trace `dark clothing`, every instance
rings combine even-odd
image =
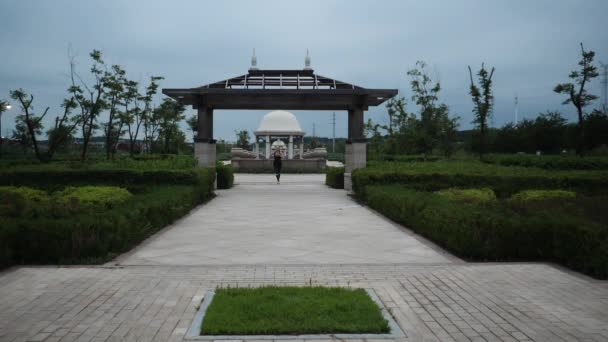
[[[274,167],[274,171],[276,175],[277,181],[280,179],[280,175],[282,166],[282,157],[279,155],[281,154],[275,154],[274,157],[273,165]]]

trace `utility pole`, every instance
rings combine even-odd
[[[608,113],[608,64],[603,64],[605,63],[600,62],[601,67],[603,68],[602,78],[601,85],[602,83],[603,95],[603,100],[602,109],[605,114]]]
[[[332,153],[335,153],[335,129],[336,119],[335,112],[333,112],[332,119]]]
[[[517,94],[515,97],[515,124],[519,123],[518,122],[519,102]]]

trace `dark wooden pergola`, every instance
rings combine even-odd
[[[349,112],[348,139],[352,141],[364,139],[363,127],[364,121],[362,113],[371,106],[376,106],[393,97],[397,94],[397,89],[369,89],[315,74],[311,68],[300,70],[250,70],[247,74],[195,88],[163,89],[163,93],[186,105],[191,105],[198,110],[198,133],[197,142],[213,142],[213,109],[264,109],[273,110],[277,109],[294,110],[344,110]]]
[[[343,110],[348,112],[348,139],[345,156],[345,189],[350,189],[350,171],[366,166],[366,141],[364,133],[364,111],[370,107],[379,105],[398,94],[397,89],[369,89],[315,74],[309,67],[299,70],[260,70],[255,67],[254,60],[252,60],[252,67],[247,74],[194,88],[163,89],[162,93],[186,105],[191,105],[198,110],[198,130],[195,142],[195,153],[201,166],[215,166],[215,141],[213,137],[213,113],[214,109],[321,110]]]

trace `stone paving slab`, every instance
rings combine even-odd
[[[237,174],[234,188],[217,192],[218,196],[210,202],[195,209],[187,216],[145,242],[133,252],[118,259],[114,264],[129,265],[207,265],[252,264],[334,264],[435,263],[453,262],[459,260],[437,248],[431,243],[354,201],[342,190],[331,189],[324,185],[324,174],[301,175],[285,174],[279,186],[273,175]]]
[[[408,337],[400,341],[608,341],[608,282],[595,281],[545,264],[480,264],[396,265],[378,265],[190,266],[68,267],[25,267],[13,269],[0,274],[0,341],[182,341],[207,290],[222,286],[298,285],[328,285],[373,288]]]

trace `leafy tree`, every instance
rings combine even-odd
[[[563,102],[563,104],[572,103],[576,108],[578,117],[577,154],[581,155],[584,153],[585,131],[585,127],[584,123],[585,117],[584,108],[599,97],[587,92],[585,87],[591,80],[599,75],[597,69],[593,64],[593,60],[595,55],[595,51],[585,51],[582,43],[580,43],[582,57],[578,64],[581,69],[572,71],[568,77],[574,81],[574,83],[560,83],[554,88],[554,92],[561,94],[566,94],[568,97]]]
[[[585,143],[588,150],[602,146],[608,146],[608,114],[596,109],[591,113],[586,116],[584,126],[585,124]]]
[[[169,98],[165,98],[159,107],[154,110],[154,120],[158,121],[158,139],[163,147],[162,149],[163,153],[178,152],[180,146],[185,142],[185,134],[179,129],[179,124],[186,116],[182,114],[185,110],[184,105]]]
[[[40,116],[38,116],[34,113],[32,104],[33,102],[34,96],[25,92],[23,89],[18,89],[10,92],[11,98],[19,102],[23,114],[16,117],[16,128],[23,145],[25,145],[33,147],[36,157],[41,161],[46,161],[39,149],[37,137],[42,131],[42,121],[50,109],[48,106]]]
[[[482,62],[481,69],[477,72],[479,87],[474,83],[472,70],[470,66],[468,66],[470,77],[470,92],[474,105],[473,111],[475,118],[473,122],[479,131],[479,141],[478,143],[479,149],[478,151],[481,158],[486,151],[487,147],[487,134],[488,126],[487,122],[492,113],[494,102],[494,98],[492,92],[492,79],[495,69],[493,66],[489,73]]]
[[[78,105],[79,113],[76,119],[80,124],[83,141],[81,155],[81,160],[85,160],[86,158],[91,137],[95,130],[99,128],[97,121],[100,114],[106,109],[107,105],[104,94],[105,88],[105,79],[104,64],[101,51],[95,49],[89,54],[93,62],[90,71],[94,81],[90,87],[76,71],[75,64],[75,58],[71,56],[70,63],[70,69],[71,85],[68,89],[68,92],[74,99]]]
[[[68,145],[73,139],[74,132],[80,123],[78,117],[72,115],[72,110],[77,109],[77,104],[73,96],[64,100],[61,106],[63,109],[63,114],[55,118],[55,123],[53,127],[47,131],[48,141],[47,159],[51,160],[57,150]]]
[[[435,147],[439,147],[445,155],[449,156],[453,153],[455,148],[456,130],[458,126],[458,117],[450,118],[448,106],[442,103],[438,103],[441,86],[439,82],[434,82],[426,70],[426,63],[422,61],[418,61],[415,68],[406,73],[412,78],[410,82],[413,94],[412,101],[419,106],[420,112],[420,117],[418,125],[418,132],[416,135],[416,144],[421,153],[426,155],[431,153]]]
[[[192,134],[193,142],[196,138],[196,136],[198,129],[198,116],[196,115],[192,115],[186,119],[186,122]]]
[[[144,145],[147,151],[151,151],[151,145],[156,129],[158,126],[154,120],[154,110],[152,107],[152,101],[154,96],[158,90],[158,82],[165,78],[158,76],[151,76],[150,82],[146,88],[146,93],[141,99],[144,103],[144,108],[140,113],[141,115],[140,120],[141,120],[140,124],[143,124],[144,130]],[[137,131],[138,133],[139,126]],[[137,134],[134,135],[137,137]]]
[[[237,139],[237,147],[247,150],[249,149],[250,145],[250,136],[248,131],[246,130],[242,130],[240,131],[235,131],[235,132]]]
[[[2,146],[4,138],[3,140],[2,136],[2,127],[1,122],[2,114],[9,108],[9,104],[8,102],[4,100],[0,100],[0,159],[2,156]]]
[[[120,129],[120,121],[116,121],[121,115],[119,108],[125,96],[125,86],[129,81],[125,78],[126,73],[124,69],[117,65],[113,65],[110,71],[106,71],[103,77],[104,81],[103,85],[105,89],[104,92],[105,100],[107,104],[107,109],[109,109],[108,120],[103,126],[104,128],[105,140],[106,158],[109,159],[114,155],[115,147],[121,134]]]

